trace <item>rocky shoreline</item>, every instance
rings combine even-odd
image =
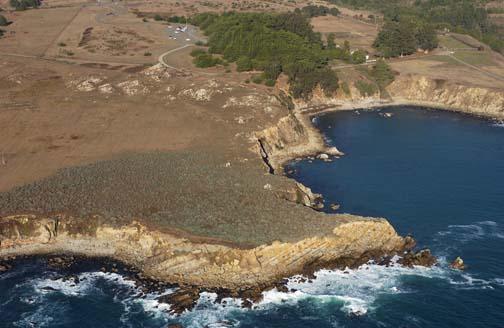
[[[168,282],[144,275],[137,267],[121,261],[112,257],[101,257],[81,255],[69,255],[65,253],[53,253],[49,254],[10,256],[0,257],[0,275],[25,264],[28,260],[41,260],[48,269],[59,274],[54,279],[70,280],[75,284],[80,284],[78,274],[85,272],[119,273],[125,279],[133,282],[140,291],[139,298],[145,298],[147,294],[156,293],[160,295],[156,301],[170,305],[170,313],[176,315],[192,309],[196,305],[201,293],[206,292],[217,294],[216,302],[220,302],[225,298],[242,299],[242,307],[251,308],[263,299],[262,291],[273,289],[283,292],[292,292],[287,285],[288,280],[284,278],[274,281],[269,284],[252,288],[232,289],[217,287],[203,287],[195,285],[187,285]],[[316,277],[314,273],[321,269],[354,269],[372,260],[379,265],[389,266],[395,256],[388,254],[386,255],[380,251],[365,253],[359,259],[349,258],[340,258],[331,262],[314,264],[305,267],[298,274],[303,276],[305,280],[309,282]],[[411,237],[407,237],[403,252],[397,263],[406,267],[419,266],[431,266],[436,264],[436,259],[431,255],[429,250],[412,251],[416,243]],[[165,294],[166,289],[177,288],[173,293]]]

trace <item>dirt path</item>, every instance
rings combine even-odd
[[[490,77],[497,79],[501,81],[504,81],[504,77],[500,75],[482,69],[478,67],[468,63],[456,57],[451,54],[450,54],[447,56],[462,64],[470,68],[478,71]]]
[[[195,46],[192,44],[186,44],[182,46],[168,51],[160,55],[158,58],[159,63],[165,67],[172,69],[179,70],[178,68],[172,66],[167,64],[164,60],[164,57],[168,55],[172,54],[180,50],[185,49],[185,48]]]

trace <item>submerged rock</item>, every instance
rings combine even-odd
[[[451,268],[459,270],[464,270],[466,267],[464,263],[464,262],[461,257],[457,257],[451,264]]]
[[[0,264],[0,273],[6,272],[10,270],[13,267],[7,264]]]
[[[330,205],[330,209],[333,210],[337,210],[341,207],[339,206],[341,205],[333,203],[331,204]]]

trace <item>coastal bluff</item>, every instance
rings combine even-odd
[[[190,285],[205,288],[221,288],[236,292],[252,289],[262,290],[272,286],[283,278],[302,273],[310,274],[323,267],[352,267],[382,256],[400,253],[412,247],[412,239],[399,237],[393,228],[385,219],[372,219],[353,216],[348,216],[322,236],[311,236],[292,242],[283,242],[277,241],[251,248],[245,248],[189,236],[183,237],[174,232],[170,233],[153,230],[138,222],[134,222],[123,226],[112,226],[104,222],[103,218],[96,216],[84,220],[67,216],[39,217],[28,215],[4,217],[0,219],[0,256],[55,254],[75,254],[96,257],[111,257],[138,268],[147,276],[160,280],[185,286]]]

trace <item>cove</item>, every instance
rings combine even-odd
[[[493,122],[452,112],[414,107],[391,107],[372,110],[334,112],[313,118],[313,122],[321,131],[329,144],[343,151],[346,155],[331,162],[312,159],[291,162],[286,168],[289,175],[325,197],[327,211],[331,212],[328,205],[332,203],[340,204],[339,212],[387,218],[401,234],[412,233],[421,246],[429,247],[441,260],[443,266],[457,256],[462,256],[469,268],[463,275],[468,285],[463,288],[454,284],[442,287],[433,283],[419,285],[414,295],[402,297],[403,305],[391,301],[388,311],[395,308],[438,327],[468,327],[501,326],[504,318],[504,287],[489,282],[503,282],[504,276],[504,152],[504,127]],[[384,113],[393,114],[388,119]]]

